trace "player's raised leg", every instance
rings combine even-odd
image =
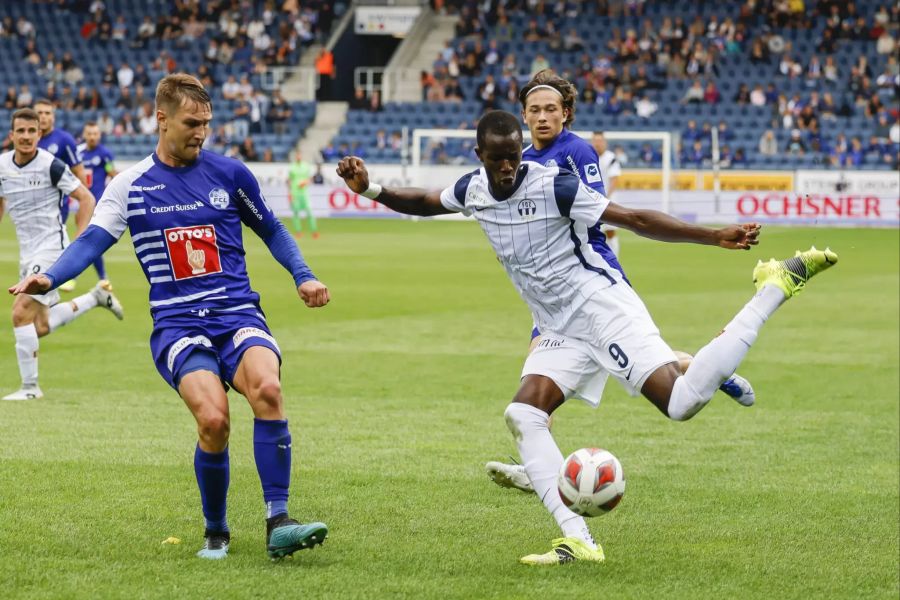
[[[304,195],[304,196],[301,202],[302,208],[306,215],[309,227],[313,238],[316,239],[319,237],[319,233],[317,225],[317,221],[310,204],[308,193]]]
[[[202,510],[205,519],[204,546],[197,552],[198,557],[208,559],[224,559],[227,555],[230,542],[230,531],[227,521],[227,496],[230,479],[230,467],[228,449],[228,442],[230,431],[230,420],[227,396],[220,379],[219,368],[216,356],[212,351],[197,349],[188,356],[175,376],[178,380],[178,391],[197,422],[198,442],[195,450],[194,467],[201,498]]]
[[[326,524],[316,522],[304,524],[290,518],[287,506],[289,495],[292,448],[292,441],[284,411],[279,373],[280,365],[278,356],[269,346],[251,346],[243,354],[234,376],[234,387],[247,398],[255,416],[254,427],[254,455],[266,505],[267,541],[267,553],[273,559],[290,555],[299,550],[313,547],[324,542],[328,532]]]
[[[547,553],[524,556],[521,560],[524,564],[537,565],[551,565],[580,560],[600,562],[604,560],[603,551],[594,541],[583,518],[568,509],[563,503],[557,491],[557,475],[564,459],[549,429],[550,414],[566,400],[563,392],[550,378],[538,375],[527,375],[513,401],[505,411],[506,422],[516,441],[524,467],[535,491],[562,530],[563,537],[554,541],[552,549]]]
[[[724,329],[721,334],[700,350],[694,358],[688,371],[682,376],[673,369],[662,368],[648,379],[642,392],[673,420],[687,420],[704,407],[716,390],[733,374],[753,343],[766,320],[788,299],[802,291],[810,278],[837,263],[838,256],[829,249],[821,251],[814,248],[804,252],[797,252],[794,257],[781,261],[760,262],[754,270],[753,277],[758,291],[754,296]]]

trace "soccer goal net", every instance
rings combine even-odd
[[[474,152],[476,131],[472,130],[438,129],[414,129],[412,133],[410,161],[412,181],[414,185],[429,188],[449,185],[462,174],[460,167],[467,166],[474,168],[479,164]],[[625,169],[635,167],[661,171],[660,193],[659,204],[655,207],[667,213],[671,212],[671,188],[673,156],[672,133],[667,131],[603,131],[610,149],[618,149],[628,157]],[[590,141],[593,131],[572,131]],[[524,134],[526,144],[530,142],[530,133],[526,130]]]

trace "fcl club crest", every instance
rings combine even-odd
[[[537,207],[535,202],[531,200],[525,199],[519,202],[517,206],[518,213],[522,217],[531,217],[535,215],[537,211]]]
[[[223,188],[214,188],[209,192],[208,197],[212,206],[220,210],[223,210],[228,207],[229,201],[229,195]]]

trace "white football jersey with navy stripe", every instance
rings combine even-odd
[[[61,217],[60,208],[63,195],[73,193],[81,184],[66,164],[45,150],[38,149],[36,154],[27,164],[19,165],[15,162],[15,150],[0,154],[0,197],[5,198],[5,209],[14,223],[20,248],[20,261],[25,262],[43,251],[60,251],[68,246],[69,240]]]
[[[534,162],[525,161],[520,165],[513,193],[506,198],[492,195],[484,167],[466,175],[441,193],[441,203],[449,210],[475,216],[517,290],[530,308],[536,325],[542,330],[560,331],[586,299],[597,292],[623,281],[621,273],[612,267],[593,249],[588,239],[588,229],[597,224],[609,203],[607,198],[581,182],[578,176],[564,169],[543,166]]]

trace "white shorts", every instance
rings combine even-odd
[[[44,273],[51,265],[53,265],[62,253],[62,250],[42,251],[20,263],[20,280],[32,274]],[[36,301],[48,307],[59,303],[60,299],[58,288],[45,294],[32,294],[31,297]]]
[[[599,404],[608,376],[613,375],[630,395],[638,395],[648,377],[659,367],[678,360],[675,354],[662,338],[646,307],[631,287],[621,282],[594,294],[585,302],[563,331],[542,331],[541,341],[524,363],[522,377],[533,374],[549,377],[560,387],[566,397],[578,397],[595,407]]]

